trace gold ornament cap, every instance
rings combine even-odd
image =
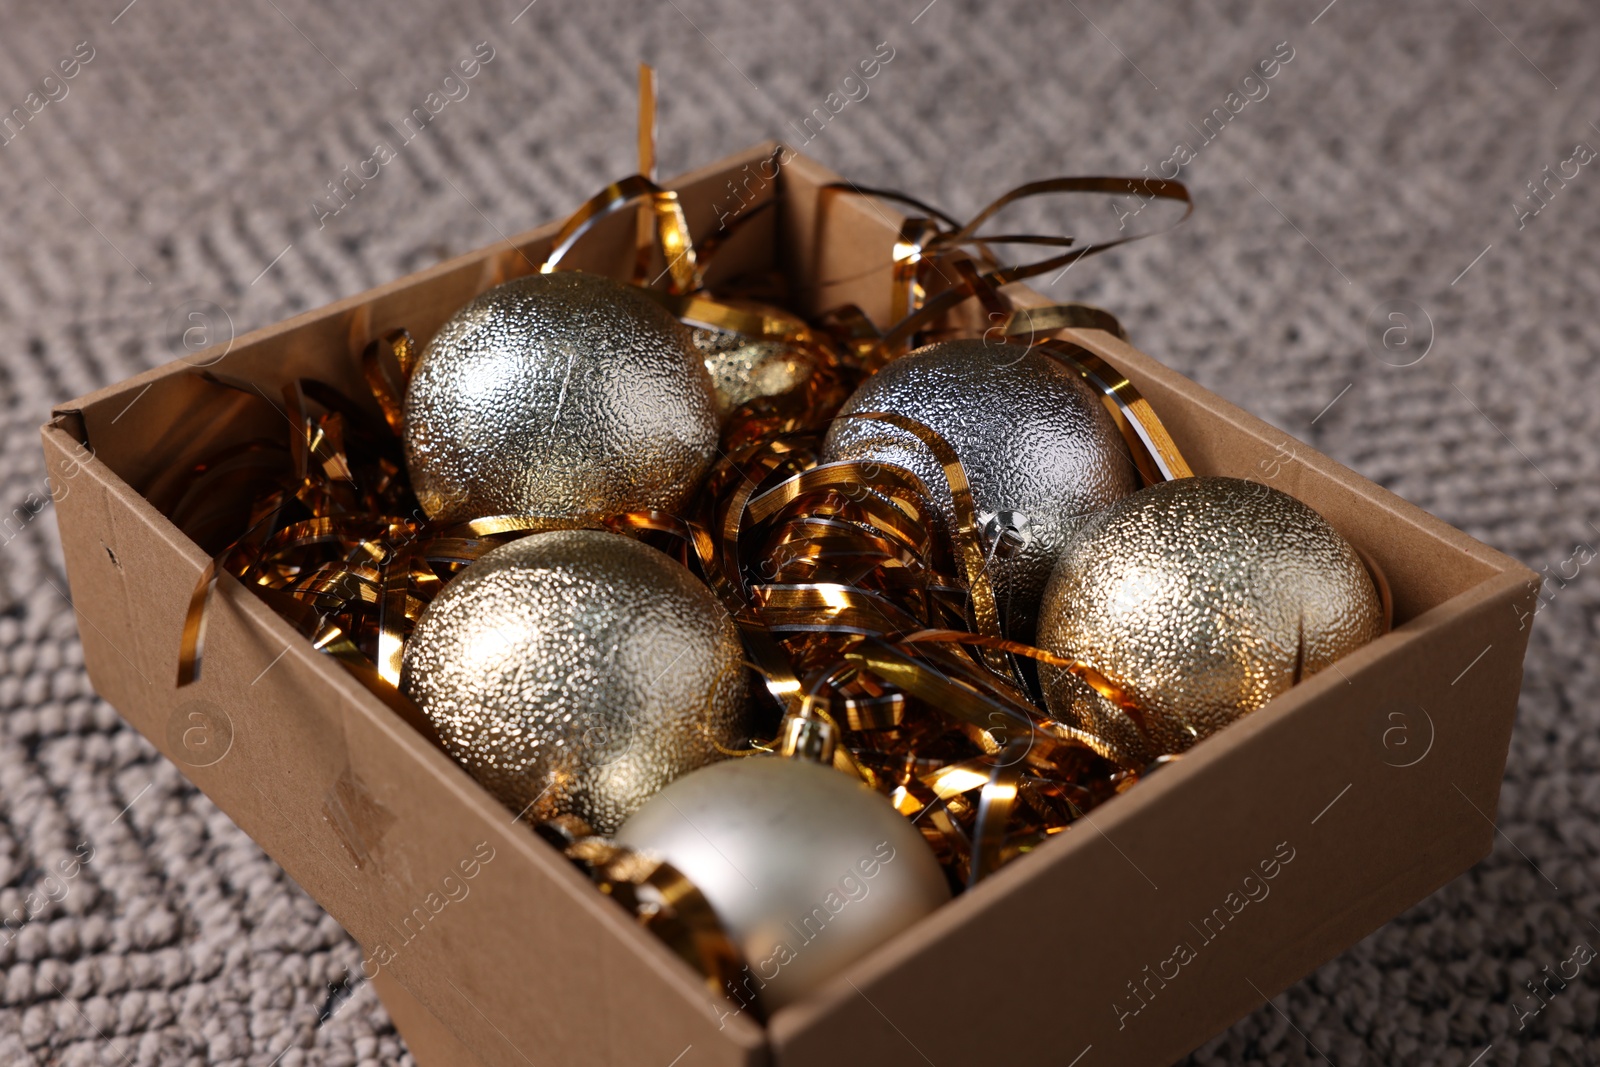
[[[827,765],[831,765],[838,747],[839,731],[833,722],[816,714],[808,702],[799,710],[788,713],[781,719],[777,751],[782,757]]]

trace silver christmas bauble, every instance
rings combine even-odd
[[[886,412],[910,417],[931,427],[955,449],[970,484],[1003,628],[1009,638],[1031,641],[1038,603],[1057,555],[1071,533],[1089,516],[1138,488],[1137,472],[1113,420],[1094,391],[1080,377],[1042,353],[1019,346],[975,339],[934,343],[891,362],[867,380],[845,404],[826,435],[823,461],[868,460],[909,469],[924,482],[945,532],[954,532],[956,519],[942,465],[917,437],[886,422],[846,418],[853,413]]]
[[[1038,644],[1054,654],[1084,662],[1111,683],[1117,698],[1104,695],[1064,668],[1040,666],[1041,680],[1051,714],[1103,735],[1136,762],[1181,751],[1379,635],[1383,624],[1378,593],[1357,552],[1320,514],[1291,496],[1260,483],[1221,477],[1193,477],[1160,483],[1112,505],[1078,532],[1061,555],[1042,602]]]
[[[428,343],[410,379],[404,405],[404,441],[411,482],[426,513],[435,520],[456,521],[493,515],[516,515],[545,520],[548,527],[576,526],[586,518],[644,509],[676,510],[693,491],[714,458],[718,434],[716,403],[707,371],[686,327],[637,291],[603,276],[570,271],[521,277],[483,293],[457,312]]]
[[[630,818],[615,837],[618,845],[665,859],[702,892],[748,965],[726,992],[743,1005],[757,1000],[768,1013],[793,1002],[949,899],[948,882],[921,834],[880,795],[850,776],[824,765],[778,757],[752,757],[720,763],[677,780]]]
[[[607,532],[576,530],[532,534],[492,550],[453,579],[426,608],[404,650],[401,685],[432,721],[451,754],[508,807],[535,822],[563,814],[576,814],[601,833],[609,833],[658,790],[681,775],[721,758],[717,745],[730,748],[744,743],[745,674],[737,629],[721,604],[695,576],[667,556],[631,538]]]

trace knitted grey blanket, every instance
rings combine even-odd
[[[902,189],[962,216],[1021,180],[1060,174],[1173,174],[1190,183],[1198,209],[1178,232],[1077,264],[1045,291],[1113,309],[1141,349],[1546,575],[1492,857],[1194,1052],[1192,1064],[1578,1064],[1600,1060],[1600,966],[1535,1001],[1525,984],[1600,940],[1600,567],[1589,565],[1600,542],[1600,165],[1600,17],[1584,0],[1517,5],[1507,0],[1293,0],[1257,6],[1237,0],[820,2],[477,0],[209,5],[173,0],[21,4],[0,7],[0,545],[0,918],[0,932],[0,1064],[380,1064],[412,1062],[369,986],[328,988],[358,967],[358,947],[310,898],[88,687],[35,432],[53,404],[174,358],[187,311],[205,303],[213,336],[267,324],[567,213],[601,184],[633,170],[635,64],[660,70],[662,174],[674,174],[765,138],[783,138],[861,183]],[[1100,203],[1047,217],[1089,237],[1145,222]],[[1380,341],[1397,300],[1409,300],[1403,358]],[[476,76],[444,83],[477,50]],[[876,55],[875,77],[843,83]],[[1246,77],[1271,59],[1273,78]]]

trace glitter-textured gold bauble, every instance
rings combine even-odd
[[[748,965],[725,992],[740,1005],[758,1002],[768,1013],[795,1001],[950,898],[948,883],[922,835],[881,796],[853,777],[825,765],[776,757],[752,757],[717,764],[678,780],[629,819],[618,833],[616,843],[666,860],[704,895]]]
[[[688,570],[655,549],[620,534],[577,529],[529,535],[489,552],[450,582],[423,612],[405,649],[401,685],[431,719],[452,755],[507,806],[533,822],[563,814],[577,815],[601,833],[609,833],[652,795],[679,776],[721,758],[717,748],[743,745],[746,682],[740,641],[733,622],[715,596]]]
[[[937,343],[909,353],[880,369],[845,403],[826,438],[823,459],[871,461],[909,469],[923,481],[946,533],[955,530],[955,516],[942,466],[929,449],[912,434],[882,421],[844,418],[853,413],[886,412],[914,418],[940,434],[957,453],[971,487],[1003,627],[1008,638],[1031,641],[1039,601],[1061,547],[1085,518],[1135,490],[1138,475],[1118,430],[1096,393],[1078,376],[1037,350],[975,339]]]
[[[758,340],[733,332],[694,326],[692,332],[694,345],[702,354],[716,394],[719,414],[724,418],[737,408],[755,399],[780,395],[794,389],[810,378],[816,368],[813,360],[802,347],[781,341]]]
[[[435,520],[454,521],[494,515],[516,515],[544,519],[549,527],[576,526],[588,517],[646,509],[676,510],[696,487],[715,456],[718,421],[710,378],[685,326],[639,292],[603,276],[557,271],[515,279],[482,294],[456,313],[428,343],[409,382],[404,409],[404,439],[411,482],[426,513]]]
[[[1379,635],[1383,619],[1378,593],[1356,550],[1315,510],[1262,483],[1219,477],[1193,477],[1157,484],[1111,506],[1074,536],[1059,560],[1042,603],[1038,644],[1054,654],[1083,661],[1103,675],[1136,710],[1132,715],[1064,669],[1042,665],[1040,674],[1051,713],[1106,737],[1136,761],[1183,750]]]

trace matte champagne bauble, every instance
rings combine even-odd
[[[451,581],[423,612],[405,648],[401,684],[432,721],[450,752],[501,801],[533,822],[563,814],[574,814],[606,834],[674,778],[721,758],[716,745],[735,747],[744,742],[745,673],[737,630],[721,604],[691,572],[655,549],[620,534],[584,530],[533,534],[492,550]]]
[[[924,482],[945,532],[954,532],[956,519],[943,469],[930,449],[911,433],[882,421],[847,418],[854,413],[885,412],[910,417],[932,428],[954,448],[969,481],[1004,630],[1011,639],[1031,641],[1039,601],[1056,558],[1069,536],[1087,517],[1135,490],[1138,476],[1117,427],[1095,392],[1077,375],[1037,350],[979,340],[958,340],[929,345],[889,363],[861,385],[843,407],[824,441],[824,461],[859,460],[908,468]]]
[[[619,845],[665,859],[702,892],[749,965],[726,992],[741,1004],[758,1002],[768,1013],[794,1001],[950,898],[947,881],[922,835],[881,796],[852,777],[824,765],[775,757],[751,757],[717,764],[674,782],[629,819],[615,838]]]
[[[1135,761],[1183,750],[1374,638],[1382,629],[1381,603],[1370,576],[1353,547],[1317,512],[1290,496],[1260,483],[1222,477],[1193,477],[1157,484],[1113,505],[1078,532],[1061,556],[1043,599],[1038,645],[1057,655],[1085,662],[1119,690],[1120,700],[1109,699],[1063,668],[1041,666],[1040,674],[1050,712],[1104,736]]]
[[[675,510],[689,497],[714,458],[718,432],[716,402],[709,376],[687,329],[663,309],[630,287],[601,276],[572,271],[525,276],[487,291],[458,311],[428,343],[410,380],[404,406],[404,447],[413,486],[428,517],[449,522],[500,514],[532,517],[551,528],[578,526],[587,518],[645,509]]]

